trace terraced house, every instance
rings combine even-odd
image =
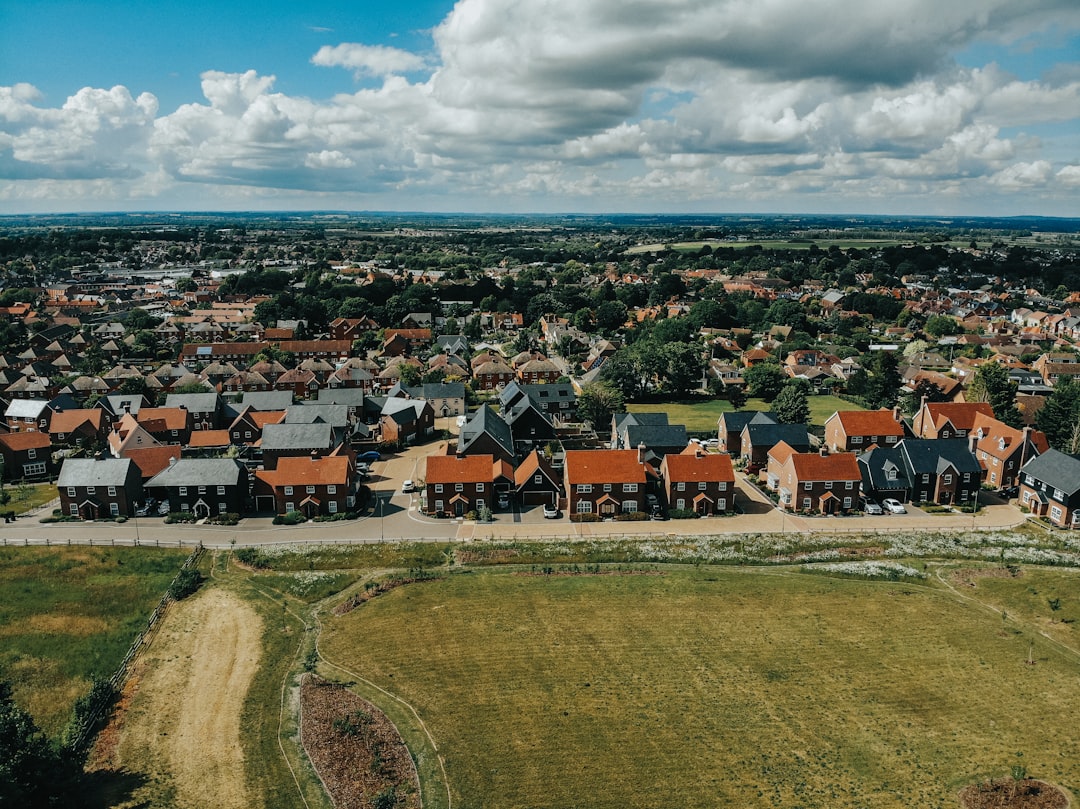
[[[1074,528],[1080,525],[1080,455],[1070,455],[1054,449],[1050,449],[1041,455],[1027,462],[1021,470],[1019,492],[1019,503],[1034,514],[1048,519],[1057,527]]]

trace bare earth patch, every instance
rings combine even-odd
[[[262,622],[257,613],[240,599],[221,588],[207,588],[196,596],[172,605],[161,629],[140,662],[139,673],[123,695],[117,716],[105,731],[95,759],[98,768],[134,772],[145,777],[148,786],[133,796],[132,806],[205,807],[247,809],[252,805],[247,789],[240,736],[242,705],[260,660]]]
[[[987,567],[985,568],[956,568],[951,575],[954,582],[972,587],[976,587],[979,579],[993,578],[1006,579],[1017,578],[1023,575],[1022,569],[1015,567]]]
[[[393,724],[377,707],[341,686],[310,675],[304,678],[301,691],[302,718],[301,735],[303,745],[337,809],[372,809],[378,796],[392,793],[397,800],[393,805],[399,809],[420,809],[417,771],[408,750]]]
[[[1069,805],[1069,799],[1061,790],[1051,784],[1035,779],[1014,780],[1013,778],[1000,778],[969,785],[959,792],[960,803],[966,809],[1066,809]]]

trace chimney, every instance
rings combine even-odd
[[[829,454],[827,446],[823,445],[819,448],[819,455],[822,457],[828,457]]]
[[[968,437],[969,451],[973,454],[975,454],[977,447],[978,442],[981,436],[981,430],[969,435]]]
[[[894,420],[899,423],[902,422],[902,417],[901,408],[895,405],[892,411]]]
[[[699,444],[695,450],[695,457],[698,458],[703,458],[704,456],[700,446]]]
[[[646,445],[642,442],[637,446],[638,454],[638,462],[643,465],[645,462]]]
[[[171,467],[175,465],[178,459],[174,456],[170,456],[169,461],[169,466]]]

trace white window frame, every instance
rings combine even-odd
[[[226,486],[222,485],[218,485],[217,488],[217,495],[222,496],[226,494]]]
[[[639,510],[639,506],[636,500],[624,500],[621,505],[621,509],[623,513],[631,513]]]
[[[286,513],[290,512],[295,511],[295,503],[287,501],[285,504],[285,511]]]
[[[576,508],[577,513],[593,513],[593,503],[589,500],[581,499],[577,501]]]
[[[187,494],[187,487],[185,486],[179,486],[178,489],[178,495],[181,496],[186,496]]]
[[[109,497],[116,497],[116,486],[108,486],[107,493]]]
[[[579,494],[587,494],[592,493],[592,484],[576,484],[576,492]]]
[[[334,484],[330,484],[326,486],[326,491],[328,495],[336,495],[337,491],[337,486]]]
[[[638,483],[624,483],[622,489],[623,493],[636,493],[638,490]]]
[[[283,489],[283,494],[286,496],[293,496],[294,492],[293,486],[289,485],[285,485]]]
[[[434,484],[434,494],[443,494],[443,484]]]

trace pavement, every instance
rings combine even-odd
[[[982,510],[975,514],[928,514],[908,503],[905,515],[806,517],[791,515],[776,509],[770,500],[744,478],[737,480],[738,502],[743,514],[687,520],[627,522],[571,523],[565,515],[555,520],[543,519],[541,507],[496,510],[493,523],[427,517],[419,509],[419,493],[402,493],[402,481],[424,479],[426,456],[446,452],[446,441],[415,447],[371,464],[371,476],[367,482],[375,498],[375,506],[358,520],[274,526],[270,517],[247,517],[236,526],[166,525],[161,517],[135,517],[124,523],[40,523],[40,516],[50,515],[50,508],[33,517],[21,517],[13,523],[0,523],[0,544],[11,545],[117,544],[176,547],[202,545],[213,548],[302,543],[363,543],[416,541],[564,540],[581,538],[728,535],[780,533],[890,533],[913,530],[971,530],[1008,529],[1024,523],[1025,517],[1017,507],[984,493]]]

